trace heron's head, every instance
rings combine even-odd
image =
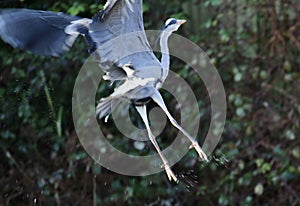
[[[181,25],[185,23],[187,21],[185,20],[180,20],[173,18],[168,19],[165,23],[165,25],[163,31],[172,32],[177,31]]]

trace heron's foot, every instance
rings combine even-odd
[[[166,164],[162,165],[162,168],[164,168],[167,174],[169,181],[170,181],[174,180],[177,184],[179,182],[177,178],[171,169],[168,163],[164,163]]]
[[[202,160],[208,161],[208,159],[206,155],[202,149],[199,145],[197,141],[194,141],[190,147],[190,149],[194,148],[197,152],[199,156]]]

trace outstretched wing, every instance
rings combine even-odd
[[[88,30],[87,26],[92,21],[87,19],[82,19],[78,17],[71,16],[61,13],[24,9],[7,9],[3,10],[0,10],[0,37],[15,48],[27,49],[33,53],[41,55],[46,55],[57,56],[64,52],[69,50],[79,34],[88,35]]]
[[[142,10],[142,0],[108,0],[103,11],[94,17],[92,22],[89,26],[90,35],[97,45],[97,53],[99,57],[100,66],[106,73],[106,78],[112,80],[118,80],[126,78],[126,73],[121,68],[129,64],[134,71],[136,76],[146,78],[147,76],[152,77],[159,76],[161,66],[159,61],[155,56],[148,42],[144,29]]]

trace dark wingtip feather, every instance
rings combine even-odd
[[[9,44],[15,48],[25,49],[30,51],[33,53],[46,56],[58,56],[64,52],[69,50],[72,41],[74,43],[76,37],[65,33],[64,29],[73,21],[79,19],[79,17],[73,17],[65,14],[45,11],[32,10],[26,9],[7,9],[3,10],[0,10],[0,36],[5,42]]]

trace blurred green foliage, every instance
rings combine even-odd
[[[299,191],[300,167],[300,140],[299,136],[300,104],[300,2],[296,0],[287,1],[283,0],[180,0],[170,1],[144,0],[144,20],[146,29],[161,29],[165,20],[171,16],[190,20],[179,32],[196,43],[208,54],[220,73],[226,89],[228,101],[228,116],[223,137],[208,164],[195,161],[195,152],[190,152],[178,163],[173,167],[181,182],[178,185],[167,181],[165,173],[144,177],[128,177],[113,173],[95,164],[85,152],[77,139],[72,121],[71,106],[72,92],[77,73],[88,56],[84,40],[79,39],[70,52],[59,58],[45,58],[14,49],[1,41],[0,60],[1,65],[0,100],[1,107],[0,120],[0,154],[1,166],[0,170],[1,200],[3,205],[238,205],[300,205]],[[81,0],[71,1],[4,0],[0,2],[0,8],[27,8],[58,11],[89,18],[103,7],[104,1]],[[173,59],[172,69],[187,79],[196,94],[204,94],[198,97],[200,109],[203,114],[199,136],[204,135],[210,121],[210,103],[204,87],[199,87],[199,80],[190,75],[184,64]],[[112,135],[112,144],[121,146],[126,152],[131,150],[133,142],[119,136]],[[106,134],[116,134],[115,126],[108,124]],[[174,130],[167,127],[162,136],[174,136]],[[106,85],[102,84],[99,89],[103,96],[107,95]],[[169,108],[175,108],[175,103],[166,95]],[[167,146],[169,142],[159,137],[160,144]],[[146,146],[146,154],[153,151],[153,147]]]

